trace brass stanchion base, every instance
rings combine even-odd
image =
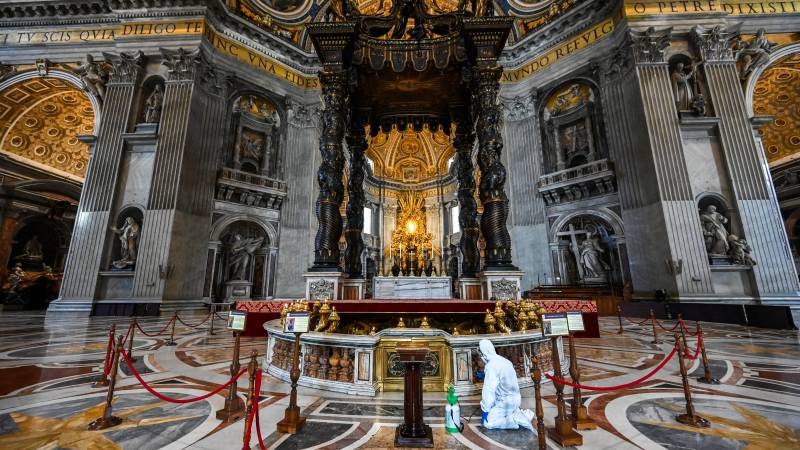
[[[102,417],[95,420],[89,424],[87,428],[92,431],[105,429],[113,427],[118,425],[122,423],[122,419],[113,415],[108,418]]]
[[[403,432],[404,424],[400,424],[396,428],[395,438],[394,443],[395,447],[431,448],[434,447],[432,430],[429,425],[423,424],[424,436],[403,436]]]
[[[167,346],[175,346],[178,344],[173,340],[171,340],[167,342],[164,344]]]
[[[92,385],[93,388],[102,387],[107,387],[110,383],[108,379],[105,375],[101,375],[100,377],[96,379]]]
[[[562,446],[578,446],[583,445],[583,439],[582,435],[572,430],[573,425],[571,420],[566,420],[556,417],[555,422],[555,428],[547,428],[547,435],[555,442]]]
[[[225,422],[234,422],[244,417],[245,411],[245,405],[242,399],[237,395],[234,401],[230,401],[230,399],[226,397],[225,403],[224,407],[216,412],[216,419]]]
[[[277,432],[282,433],[295,434],[301,430],[304,426],[306,421],[305,417],[300,415],[299,411],[299,407],[295,406],[296,407],[287,407],[285,411],[285,416],[281,421],[277,423]]]
[[[578,430],[593,430],[598,428],[597,423],[588,416],[588,411],[586,407],[582,405],[577,408],[577,418],[573,417],[574,428]],[[575,407],[573,403],[573,411]]]
[[[708,378],[704,376],[702,377],[698,377],[697,380],[698,382],[708,384],[717,385],[721,384],[719,380],[712,377],[713,378]]]
[[[698,415],[683,414],[676,416],[676,420],[681,423],[692,426],[698,428],[706,428],[710,427],[710,422],[706,419]]]

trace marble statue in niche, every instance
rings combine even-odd
[[[598,238],[592,235],[588,235],[580,245],[580,262],[584,272],[584,278],[603,278],[606,271],[610,270],[610,266],[606,262],[602,260],[600,254],[604,252],[598,242]]]
[[[164,98],[162,86],[158,83],[146,101],[144,117],[144,122],[156,124],[160,122],[161,113],[163,105]]]
[[[734,264],[749,266],[755,266],[756,262],[751,255],[752,250],[748,242],[744,239],[732,234],[728,235],[728,241],[730,249],[729,255]]]
[[[132,269],[135,265],[138,252],[139,239],[141,227],[133,217],[129,216],[125,218],[123,225],[119,228],[111,227],[111,230],[118,235],[119,243],[119,249],[120,259],[113,261],[112,264],[113,268],[120,270],[125,269]]]
[[[255,251],[262,245],[264,238],[244,238],[239,234],[235,234],[234,238],[230,245],[229,252],[229,280],[247,280],[247,269]]]
[[[728,222],[727,218],[718,212],[716,205],[708,205],[704,211],[700,213],[700,218],[702,230],[707,252],[711,256],[726,256],[730,248],[728,240],[728,231],[725,226]]]
[[[684,62],[677,62],[672,72],[671,77],[672,85],[676,104],[679,111],[691,111],[693,102],[695,97],[694,81],[697,65],[693,64],[686,69]]]

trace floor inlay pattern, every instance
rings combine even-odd
[[[123,419],[121,425],[101,431],[87,431],[88,423],[101,416],[107,388],[90,385],[101,372],[111,323],[116,323],[119,333],[127,330],[128,318],[46,319],[43,314],[3,313],[0,317],[0,449],[241,449],[243,420],[226,425],[215,418],[215,411],[223,407],[225,391],[197,403],[175,404],[160,400],[144,390],[122,363],[112,412]],[[698,384],[695,378],[704,374],[699,360],[688,366],[696,412],[712,422],[708,429],[695,429],[678,423],[673,417],[684,412],[684,398],[676,361],[672,361],[646,383],[625,390],[602,392],[583,391],[583,400],[599,429],[583,432],[585,449],[687,449],[800,448],[800,341],[798,332],[769,330],[730,325],[702,323],[712,376],[722,381],[719,385]],[[308,421],[300,435],[277,434],[275,423],[283,417],[289,385],[265,374],[260,399],[260,423],[267,449],[391,449],[396,425],[402,421],[402,393],[392,392],[369,398],[303,388],[299,389],[299,404]],[[233,338],[217,320],[215,335],[209,335],[207,324],[195,329],[181,325],[175,326],[176,346],[167,345],[169,334],[150,338],[137,331],[133,348],[136,369],[155,390],[175,399],[199,397],[228,380]],[[670,352],[669,334],[658,332],[665,344],[652,344],[652,327],[627,323],[619,336],[617,318],[601,318],[601,338],[576,340],[583,384],[606,386],[627,383],[649,372]],[[444,394],[426,392],[424,417],[432,428],[436,449],[526,449],[537,447],[537,435],[527,430],[485,430],[480,424],[480,396],[460,397],[464,432],[451,435],[444,430]],[[552,426],[556,411],[553,385],[547,382],[543,390],[546,426]],[[242,338],[241,363],[244,367],[253,349],[263,355],[266,339]],[[168,317],[138,319],[148,334],[162,329],[170,321]],[[201,314],[181,314],[186,323],[197,324],[205,317]],[[533,391],[524,389],[522,406],[532,408]],[[248,383],[245,376],[239,383],[239,396],[245,396]],[[693,351],[696,340],[688,336],[689,347]],[[548,448],[561,448],[548,439]],[[251,448],[259,448],[254,434]],[[569,387],[564,396],[571,399]]]

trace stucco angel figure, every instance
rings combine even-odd
[[[579,249],[580,253],[580,262],[583,268],[585,278],[599,278],[604,276],[604,272],[611,268],[601,259],[600,254],[605,251],[599,245],[597,237],[592,236],[588,236],[580,245]]]
[[[728,223],[728,218],[717,212],[717,208],[713,205],[709,205],[704,212],[700,214],[701,225],[706,246],[707,252],[712,255],[719,255],[726,256],[729,250],[728,232],[724,225]]]
[[[137,256],[140,231],[140,226],[133,217],[129,216],[125,220],[122,228],[111,227],[112,231],[119,235],[120,247],[120,259],[113,263],[115,267],[123,267],[135,263]]]
[[[746,43],[738,42],[739,49],[736,53],[736,60],[741,63],[740,77],[743,81],[756,69],[767,64],[769,60],[770,54],[776,45],[769,42],[765,35],[765,29],[761,28],[757,32],[756,36],[750,41]]]
[[[746,240],[735,235],[732,234],[728,236],[728,241],[730,248],[730,256],[734,263],[749,266],[755,266],[756,262],[751,255],[752,250],[747,241]]]
[[[693,64],[687,71],[683,62],[678,62],[675,67],[671,75],[672,86],[675,97],[676,104],[679,111],[691,111],[693,108],[693,102],[695,95],[694,87],[693,86],[697,65]]]
[[[265,238],[242,238],[241,234],[236,234],[230,247],[229,254],[230,280],[246,280],[246,269],[253,254],[262,244]]]
[[[101,63],[95,62],[92,54],[87,54],[85,62],[73,70],[80,76],[80,77],[89,92],[93,94],[102,101],[104,99],[106,91],[106,84],[108,80],[108,72]]]

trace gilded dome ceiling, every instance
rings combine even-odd
[[[450,137],[440,127],[432,131],[426,123],[419,132],[409,123],[404,131],[393,125],[389,131],[379,130],[375,136],[368,139],[367,157],[374,163],[373,172],[376,177],[383,178],[396,182],[412,184],[426,182],[446,174],[449,168],[448,162],[455,152]]]
[[[767,159],[770,164],[777,163],[786,158],[796,156],[800,151],[800,105],[797,101],[800,96],[800,55],[795,54],[772,65],[763,72],[756,85],[754,93],[754,111],[757,116],[774,116],[774,122],[761,127],[760,132]]]
[[[94,126],[94,112],[89,100],[84,93],[68,83],[56,78],[34,78],[12,85],[0,93],[0,152],[28,164],[80,181],[85,177],[89,157],[88,144],[81,142],[77,136],[92,134]]]

